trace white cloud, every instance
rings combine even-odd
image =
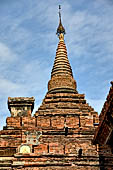
[[[6,79],[0,78],[0,88],[1,94],[6,94],[4,95],[10,94],[14,95],[15,91],[17,95],[17,91],[20,91],[20,88],[22,92],[23,86],[23,85],[12,82],[10,80]]]
[[[10,49],[12,48],[10,48],[5,44],[1,42],[0,43],[0,62],[6,62],[7,63],[13,61],[17,58],[16,54]]]

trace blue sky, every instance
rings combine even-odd
[[[74,77],[77,82],[77,88],[79,93],[85,93],[87,101],[96,111],[100,112],[104,103],[110,87],[110,81],[113,80],[113,21],[112,23],[113,15],[113,0],[81,0],[77,1],[73,0],[21,0],[0,0],[0,130],[4,124],[5,126],[6,117],[11,115],[10,114],[7,107],[7,102],[8,96],[13,97],[24,96],[26,97],[35,96],[35,107],[34,112],[36,111],[45,95],[47,91],[47,84],[49,80],[58,42],[58,39],[56,35],[56,29],[58,25],[58,5],[61,4],[62,8],[62,21],[66,31],[65,40],[67,48],[69,60],[73,71]]]

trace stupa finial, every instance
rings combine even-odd
[[[58,26],[56,34],[57,34],[59,38],[60,34],[64,34],[63,35],[65,34],[65,30],[62,24],[61,19],[61,5],[59,5],[59,26]]]

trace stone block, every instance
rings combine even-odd
[[[64,124],[65,118],[62,116],[55,116],[51,118],[51,124],[53,128],[61,129],[64,128]]]
[[[67,116],[66,119],[66,126],[69,128],[78,128],[79,126],[79,117],[77,116]]]
[[[37,126],[40,127],[44,128],[49,127],[50,127],[50,117],[48,116],[40,116],[36,118],[37,120]]]
[[[34,148],[34,153],[39,154],[47,154],[48,152],[48,144],[39,144],[38,146]]]
[[[75,146],[75,144],[71,142],[71,143],[65,145],[65,154],[75,154],[76,157],[77,155],[78,148]]]
[[[80,116],[80,126],[83,127],[93,126],[93,116],[92,115],[90,116]]]
[[[19,117],[8,117],[6,120],[7,126],[16,127],[20,127],[21,125],[21,118]]]
[[[64,146],[59,143],[49,143],[49,153],[56,154],[64,154]]]
[[[31,128],[35,127],[35,117],[22,117],[22,122],[21,123],[23,127],[33,127]]]

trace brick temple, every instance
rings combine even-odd
[[[98,145],[99,147],[99,156],[100,164],[102,168],[102,170],[112,170],[113,168],[113,80],[111,83],[111,87],[109,91],[109,93],[107,97],[103,107],[101,113],[99,117],[99,125],[95,132],[94,139],[93,138],[93,143]]]
[[[98,113],[90,106],[85,99],[85,94],[79,94],[77,90],[77,85],[75,80],[73,76],[72,70],[68,59],[66,47],[64,40],[65,30],[62,24],[60,10],[59,13],[59,25],[57,31],[57,33],[59,40],[53,67],[51,74],[51,78],[48,83],[48,90],[43,101],[41,105],[32,117],[32,113],[34,106],[35,97],[22,97],[8,98],[8,108],[11,115],[6,120],[6,125],[0,132],[0,169],[11,170],[77,170],[102,170],[106,169],[113,170],[112,157],[112,150],[102,150],[106,147],[99,147],[104,144],[100,142],[99,136],[102,132],[101,128],[97,129],[99,121]],[[103,165],[103,154],[105,159],[107,154],[107,158],[111,160],[111,161]],[[104,138],[101,139],[104,141]]]

